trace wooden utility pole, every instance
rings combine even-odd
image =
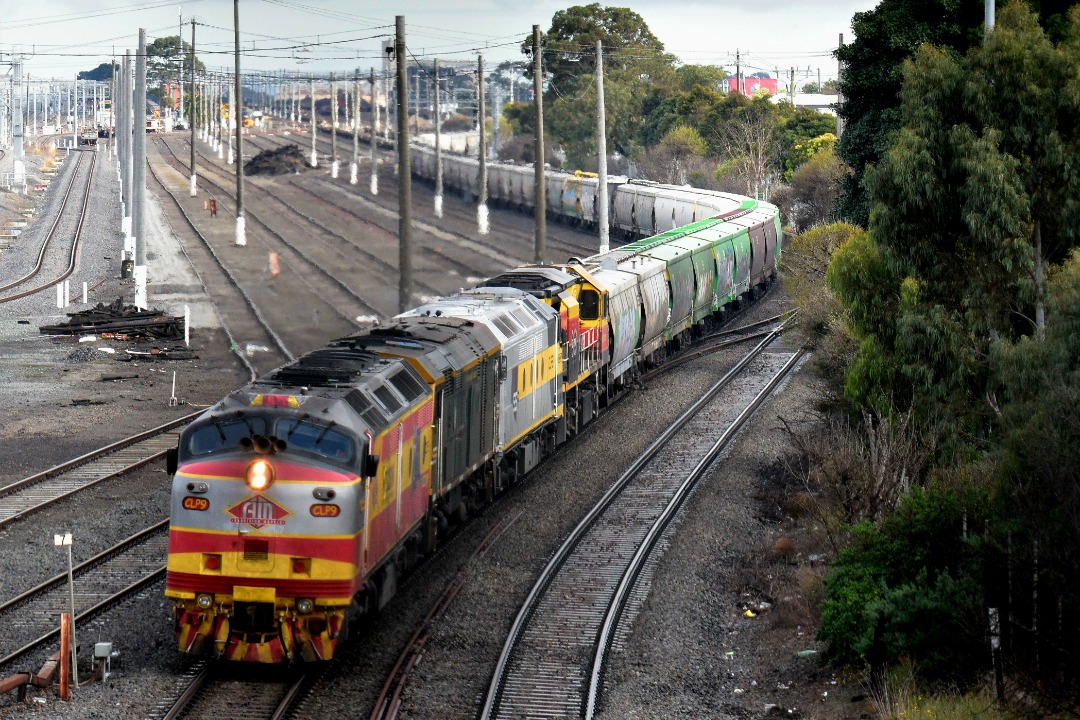
[[[406,70],[405,16],[396,16],[395,58],[396,64],[397,110],[398,187],[399,197],[399,312],[404,312],[412,307],[411,201],[411,185],[408,114],[408,88]]]
[[[535,233],[534,248],[534,262],[543,264],[546,251],[546,198],[544,176],[544,160],[543,115],[542,93],[543,89],[543,73],[540,41],[541,33],[539,25],[533,25],[533,35],[532,44],[534,79],[534,99],[536,111],[536,129],[534,149],[535,153],[534,180]]]
[[[246,232],[244,210],[243,158],[242,129],[243,102],[240,51],[240,38],[238,0],[233,0],[234,10],[234,43],[235,65],[234,90],[236,97],[235,135],[236,139],[236,234],[235,245],[240,246],[246,246]]]

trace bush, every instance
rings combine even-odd
[[[828,643],[825,659],[839,664],[868,667],[875,675],[906,660],[911,661],[918,677],[929,682],[965,687],[989,668],[989,652],[985,637],[985,603],[982,590],[980,539],[965,536],[964,522],[979,528],[978,510],[987,506],[987,498],[969,487],[954,489],[936,485],[924,490],[917,488],[905,497],[897,511],[877,526],[866,522],[855,527],[855,542],[839,554],[826,579],[819,639]]]

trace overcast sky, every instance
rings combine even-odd
[[[348,72],[379,64],[380,38],[393,36],[395,15],[405,15],[407,42],[411,54],[422,59],[468,60],[483,52],[488,63],[523,59],[518,46],[534,24],[547,31],[555,12],[575,4],[566,0],[373,0],[239,0],[244,71],[282,69],[307,73]],[[836,77],[836,62],[830,55],[841,33],[850,41],[852,14],[874,8],[877,0],[838,0],[813,3],[781,2],[777,0],[715,0],[708,2],[669,0],[628,0],[606,4],[629,7],[639,13],[668,50],[685,63],[721,65],[733,71],[738,49],[745,72],[780,70],[786,78],[789,66],[797,67],[797,86],[810,79]],[[196,20],[196,52],[211,69],[232,67],[233,7],[231,0],[196,0],[180,3],[155,0],[0,0],[0,49],[6,62],[12,53],[22,54],[31,77],[69,77],[107,61],[112,53],[137,48],[139,27],[147,30],[148,40],[177,34],[181,17],[184,21],[184,40],[190,41],[192,17]]]

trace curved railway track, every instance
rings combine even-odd
[[[615,635],[616,625],[628,607],[642,602],[646,594],[647,563],[664,532],[695,484],[749,416],[801,357],[801,351],[788,356],[778,372],[756,373],[739,384],[751,386],[736,390],[733,381],[783,331],[781,326],[764,339],[690,408],[633,464],[577,526],[544,569],[514,621],[502,650],[479,717],[484,718],[511,717],[592,718],[605,657]],[[738,413],[725,389],[730,387],[737,392],[756,392],[755,399]]]
[[[28,289],[19,291],[0,298],[0,304],[27,297],[53,286],[71,276],[74,271],[83,228],[89,208],[89,198],[97,162],[97,154],[93,152],[82,196],[82,201],[72,242],[65,269],[56,277]],[[47,254],[55,238],[74,190],[85,155],[80,152],[78,161],[70,173],[70,177],[65,187],[61,204],[39,250],[34,267],[22,277],[0,287],[0,293],[26,285],[43,273]]]
[[[199,413],[192,413],[136,435],[111,444],[49,469],[0,488],[0,527],[74,494],[163,457],[168,449],[176,446],[179,433]]]
[[[77,625],[129,596],[164,574],[168,535],[168,520],[162,520],[73,568],[75,616]],[[0,620],[5,630],[0,636],[0,667],[5,666],[47,643],[59,635],[58,615],[70,607],[68,577],[65,573],[52,578],[0,605]]]

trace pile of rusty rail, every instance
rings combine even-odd
[[[151,338],[179,338],[183,330],[183,318],[165,315],[162,311],[152,310],[141,310],[132,305],[125,306],[120,298],[108,305],[100,303],[94,308],[77,313],[69,313],[69,322],[39,327],[40,333],[48,335],[85,335],[90,334],[112,336],[124,339]]]

